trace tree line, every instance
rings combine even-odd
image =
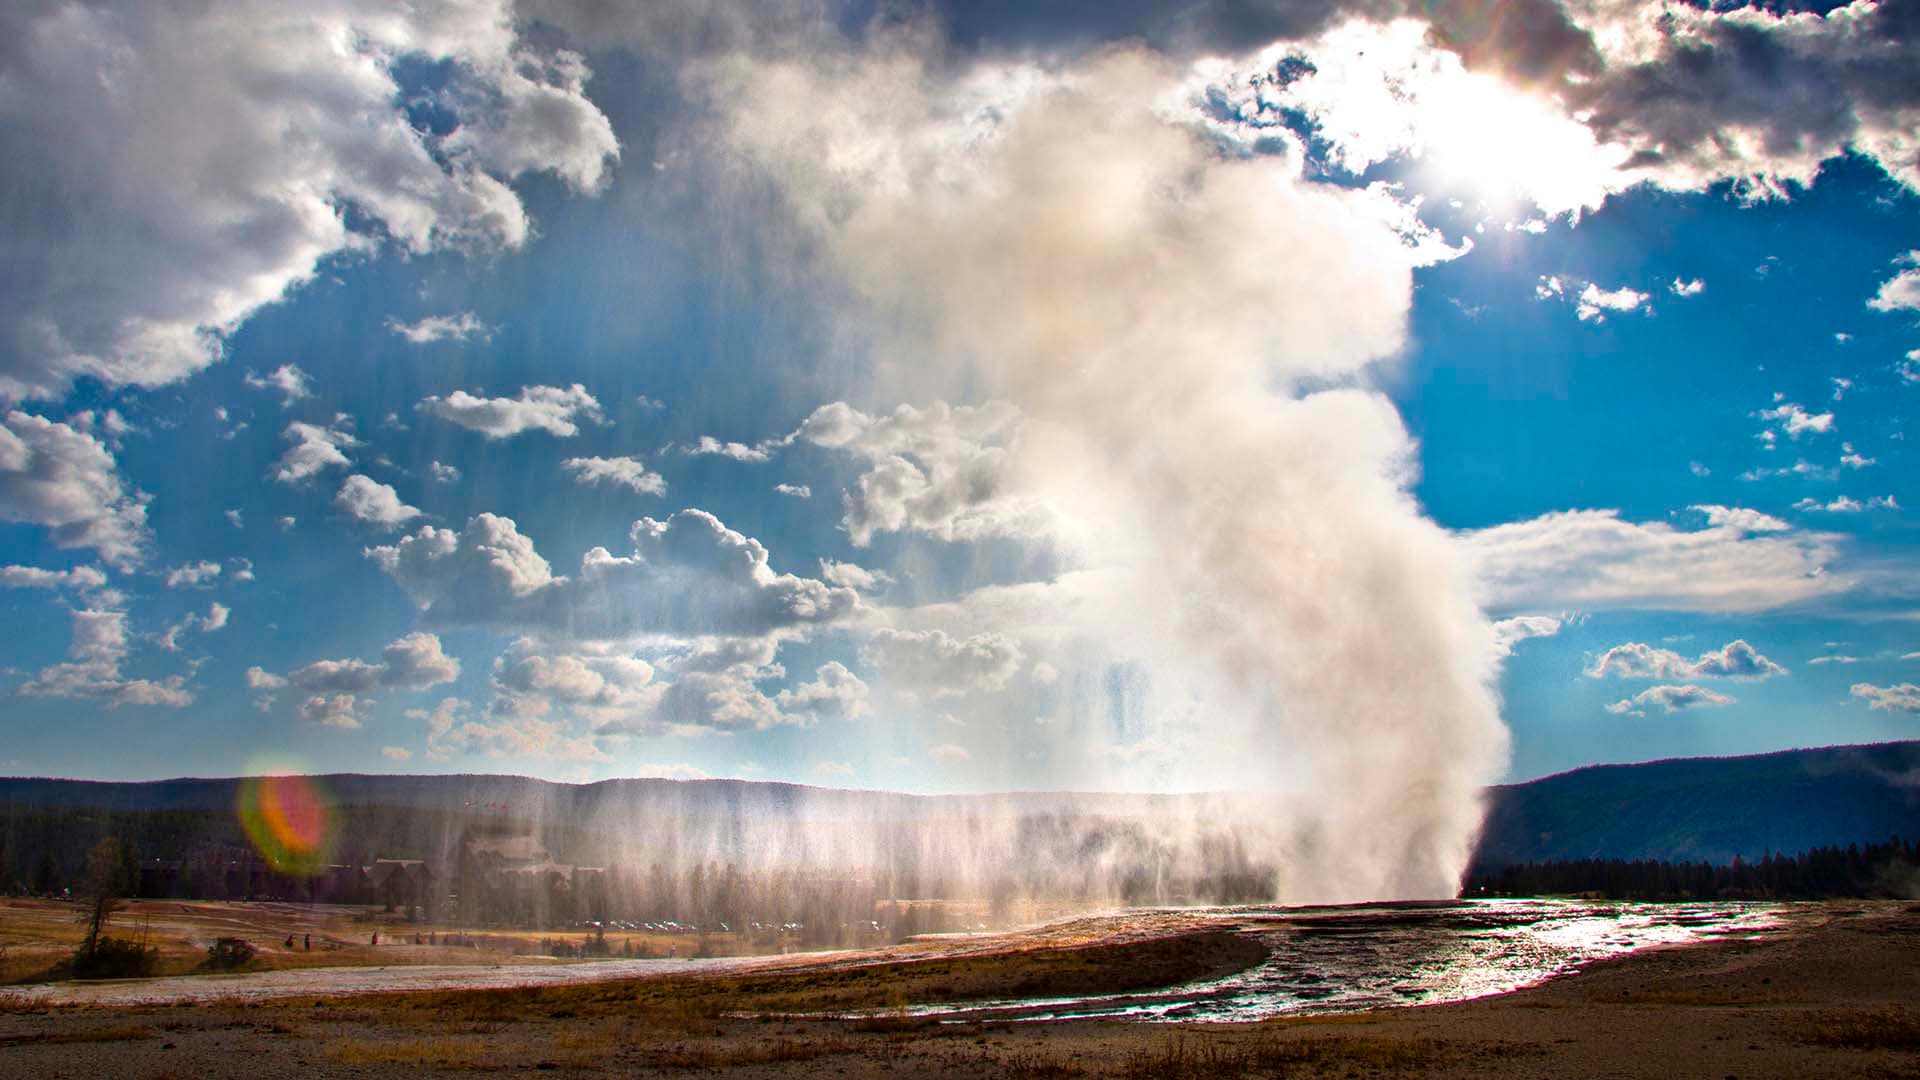
[[[1736,856],[1731,863],[1671,862],[1662,860],[1590,859],[1530,862],[1470,870],[1462,895],[1509,897],[1579,894],[1608,899],[1655,901],[1719,899],[1752,900],[1813,900],[1835,898],[1912,898],[1920,895],[1920,858],[1914,842],[1895,836],[1882,843],[1821,846],[1796,854],[1767,854],[1751,862]]]

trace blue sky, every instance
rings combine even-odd
[[[1900,99],[1913,49],[1899,11],[1863,2],[1821,16],[1688,8],[1665,28],[1634,4],[1503,29],[1274,7],[1273,22],[1055,26],[929,9],[882,22],[848,10],[823,25],[778,5],[605,19],[567,5],[460,5],[408,22],[320,4],[295,29],[245,5],[199,14],[79,4],[14,14],[5,207],[12,236],[0,309],[0,601],[6,613],[0,771],[113,778],[310,771],[500,771],[570,778],[707,774],[900,789],[1310,787],[1331,775],[1461,786],[1607,762],[1915,737],[1920,705],[1920,586],[1906,420],[1920,396],[1920,105]],[[1708,87],[1656,78],[1687,47],[1722,64]],[[1736,43],[1782,57],[1785,86],[1740,67]],[[1845,102],[1814,117],[1798,79]]]

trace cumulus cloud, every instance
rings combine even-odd
[[[1867,302],[1869,307],[1883,312],[1910,311],[1920,311],[1920,249],[1907,253],[1896,260],[1896,266],[1905,267],[1882,284],[1874,297]]]
[[[1548,616],[1524,615],[1498,620],[1493,624],[1496,646],[1502,655],[1510,655],[1520,642],[1528,639],[1555,636],[1563,626],[1563,620]]]
[[[1673,295],[1684,298],[1696,296],[1704,292],[1707,283],[1702,279],[1686,279],[1676,278],[1670,283],[1669,290]]]
[[[1767,611],[1846,591],[1854,579],[1827,569],[1840,554],[1841,536],[1797,530],[1773,517],[1743,508],[1701,507],[1708,520],[1705,529],[1680,529],[1664,522],[1639,523],[1622,520],[1615,510],[1566,511],[1459,534],[1461,545],[1479,569],[1480,592],[1487,602],[1498,607],[1539,606],[1570,608],[1629,607],[1724,613]]]
[[[772,458],[769,444],[749,445],[733,441],[722,441],[712,436],[701,435],[695,443],[684,448],[686,454],[694,456],[721,456],[747,463],[764,463]]]
[[[815,679],[781,691],[773,698],[783,715],[808,724],[824,719],[835,720],[854,719],[869,712],[869,689],[865,682],[839,662],[830,661],[816,669]]]
[[[418,508],[403,503],[392,486],[380,483],[363,474],[353,474],[345,480],[334,501],[336,507],[354,519],[388,530],[396,529],[422,513]]]
[[[330,467],[347,467],[352,463],[343,450],[359,445],[359,440],[343,428],[339,421],[330,427],[295,421],[284,430],[283,437],[291,444],[276,463],[273,476],[279,482],[291,484],[301,482]]]
[[[1855,683],[1850,688],[1851,696],[1865,701],[1870,709],[1914,713],[1920,713],[1920,685],[1905,683],[1882,686],[1865,683]]]
[[[591,738],[569,734],[561,725],[538,716],[476,716],[469,702],[449,696],[430,710],[407,709],[406,716],[426,725],[428,759],[445,760],[456,754],[478,754],[493,758],[544,759],[578,762],[607,761],[607,756]]]
[[[1581,321],[1604,321],[1605,313],[1650,312],[1649,294],[1634,290],[1624,285],[1611,290],[1604,290],[1592,283],[1587,283],[1576,298],[1576,316]]]
[[[9,192],[3,214],[10,255],[0,285],[0,397],[56,396],[77,376],[92,376],[109,385],[155,386],[180,380],[220,358],[225,333],[311,276],[320,262],[339,253],[388,246],[409,253],[511,249],[526,243],[532,228],[510,181],[530,172],[548,172],[576,191],[598,190],[619,150],[610,123],[583,93],[588,71],[577,55],[521,38],[507,0],[485,0],[451,9],[375,9],[351,0],[318,0],[293,9],[259,0],[213,6],[97,0],[88,3],[10,6],[0,21],[0,37],[17,44],[6,64],[10,91],[0,105],[0,160]],[[421,62],[448,75],[434,102],[456,120],[449,130],[412,123],[406,69]]]
[[[283,408],[290,408],[294,403],[312,395],[309,377],[295,364],[287,363],[263,376],[248,370],[243,379],[244,383],[249,388],[274,391],[281,395]]]
[[[165,575],[165,583],[169,588],[196,587],[209,583],[215,579],[222,573],[223,567],[217,562],[209,560],[202,560],[172,568]]]
[[[181,635],[191,631],[210,633],[222,629],[227,625],[231,612],[229,608],[217,602],[212,602],[205,616],[194,613],[190,613],[178,623],[172,625],[157,638],[158,644],[167,651],[179,651]]]
[[[573,437],[580,431],[576,420],[597,423],[603,421],[599,403],[581,384],[573,384],[565,388],[538,385],[523,387],[515,398],[483,398],[458,389],[445,397],[429,396],[418,403],[417,410],[481,434],[491,440],[505,439],[532,430],[544,431],[556,437]]]
[[[558,576],[511,519],[481,513],[459,531],[428,526],[392,545],[366,549],[366,553],[416,599],[428,621],[438,625],[483,624],[580,640],[624,640],[651,634],[679,638],[706,635],[760,636],[782,630],[833,624],[852,615],[860,605],[854,590],[772,570],[765,546],[735,531],[705,511],[688,508],[661,520],[642,518],[630,530],[631,553],[618,557],[600,546],[587,551],[575,576]]]
[[[1776,430],[1796,440],[1806,433],[1830,433],[1834,426],[1834,414],[1830,412],[1812,414],[1796,403],[1786,402],[1755,414],[1758,418],[1777,425]]]
[[[823,558],[819,560],[821,580],[837,586],[842,586],[864,592],[878,591],[893,583],[893,578],[884,572],[872,570],[853,563]]]
[[[357,710],[356,696],[350,693],[312,694],[302,702],[299,708],[299,716],[302,721],[316,725],[346,730],[358,729],[363,725]]]
[[[372,662],[356,659],[316,661],[288,674],[282,683],[271,677],[256,682],[250,669],[248,683],[252,689],[276,689],[281,684],[320,694],[366,694],[378,689],[421,690],[453,681],[459,677],[460,663],[444,653],[440,639],[432,633],[413,632],[396,640],[384,648],[380,662]]]
[[[928,751],[928,757],[937,764],[948,765],[955,765],[967,762],[971,759],[972,755],[966,748],[954,743],[942,743],[930,747]]]
[[[873,631],[861,649],[864,662],[905,685],[930,688],[943,694],[1002,689],[1020,669],[1025,658],[1018,643],[1004,634],[988,632],[958,639],[941,630],[903,630],[880,628]]]
[[[460,470],[455,466],[436,461],[429,463],[429,475],[435,483],[453,483],[458,481],[461,475]]]
[[[449,315],[427,316],[408,324],[390,316],[384,324],[389,330],[415,345],[428,344],[443,341],[489,340],[494,330],[470,311]]]
[[[1618,715],[1644,716],[1649,709],[1656,709],[1669,714],[1694,708],[1727,706],[1735,703],[1735,698],[1695,685],[1663,685],[1650,688],[1632,696],[1605,706],[1607,712]]]
[[[806,499],[811,497],[812,493],[811,488],[806,485],[798,485],[786,483],[775,484],[773,489],[775,493],[795,498]]]
[[[904,404],[887,416],[871,417],[841,401],[817,408],[789,438],[856,456],[869,468],[843,496],[843,524],[855,546],[867,546],[877,532],[918,531],[947,540],[973,540],[995,536],[1040,536],[1054,524],[1051,514],[1033,497],[1008,491],[1007,472],[1012,467],[1009,446],[1017,430],[1019,411],[1004,402],[956,407],[940,401],[923,410]]]
[[[604,483],[627,488],[637,494],[648,495],[665,495],[667,488],[666,481],[657,473],[651,472],[638,459],[623,456],[619,457],[575,457],[562,461],[562,466],[578,482],[584,484]]]
[[[1757,680],[1786,674],[1788,670],[1756,651],[1744,638],[1690,660],[1670,650],[1635,641],[1610,648],[1591,663],[1584,672],[1589,678],[1686,679],[1705,677],[1724,677],[1745,680]]]
[[[195,697],[180,674],[157,680],[126,677],[121,669],[130,652],[127,615],[121,611],[90,608],[72,611],[69,662],[44,667],[17,688],[20,695],[68,698],[98,701],[110,708],[126,705],[184,707],[193,703]]]
[[[55,570],[14,564],[0,567],[0,587],[54,589],[58,588],[95,589],[104,587],[108,580],[106,575],[96,567],[82,566],[66,570]]]
[[[109,565],[126,570],[142,561],[149,538],[145,495],[124,486],[112,454],[98,438],[70,426],[14,409],[0,423],[0,520],[45,528],[60,549],[91,548]]]

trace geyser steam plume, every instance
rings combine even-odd
[[[1049,536],[1113,591],[1096,625],[1073,628],[1149,664],[1157,729],[1189,750],[1185,786],[1259,790],[1263,810],[1249,821],[1280,866],[1282,898],[1312,900],[1452,895],[1480,821],[1479,791],[1502,764],[1506,740],[1492,689],[1498,653],[1454,546],[1409,497],[1415,450],[1388,400],[1361,386],[1365,368],[1401,347],[1414,267],[1425,258],[1401,209],[1377,194],[1305,181],[1290,160],[1226,154],[1179,112],[1179,71],[1143,50],[1112,51],[1063,71],[1013,64],[941,67],[929,35],[906,34],[865,50],[731,66],[714,76],[730,142],[781,182],[796,215],[815,229],[860,300],[851,318],[869,332],[903,393],[939,394],[963,387],[1019,407],[1024,432],[996,474],[972,484],[978,499],[1037,498],[1071,522]]]

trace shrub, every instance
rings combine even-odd
[[[158,962],[158,950],[130,940],[110,937],[100,937],[88,948],[77,949],[71,961],[70,969],[74,978],[95,979],[144,977],[152,974]]]
[[[256,953],[255,947],[240,937],[220,937],[208,949],[207,968],[215,970],[230,970],[243,966],[252,960]]]

